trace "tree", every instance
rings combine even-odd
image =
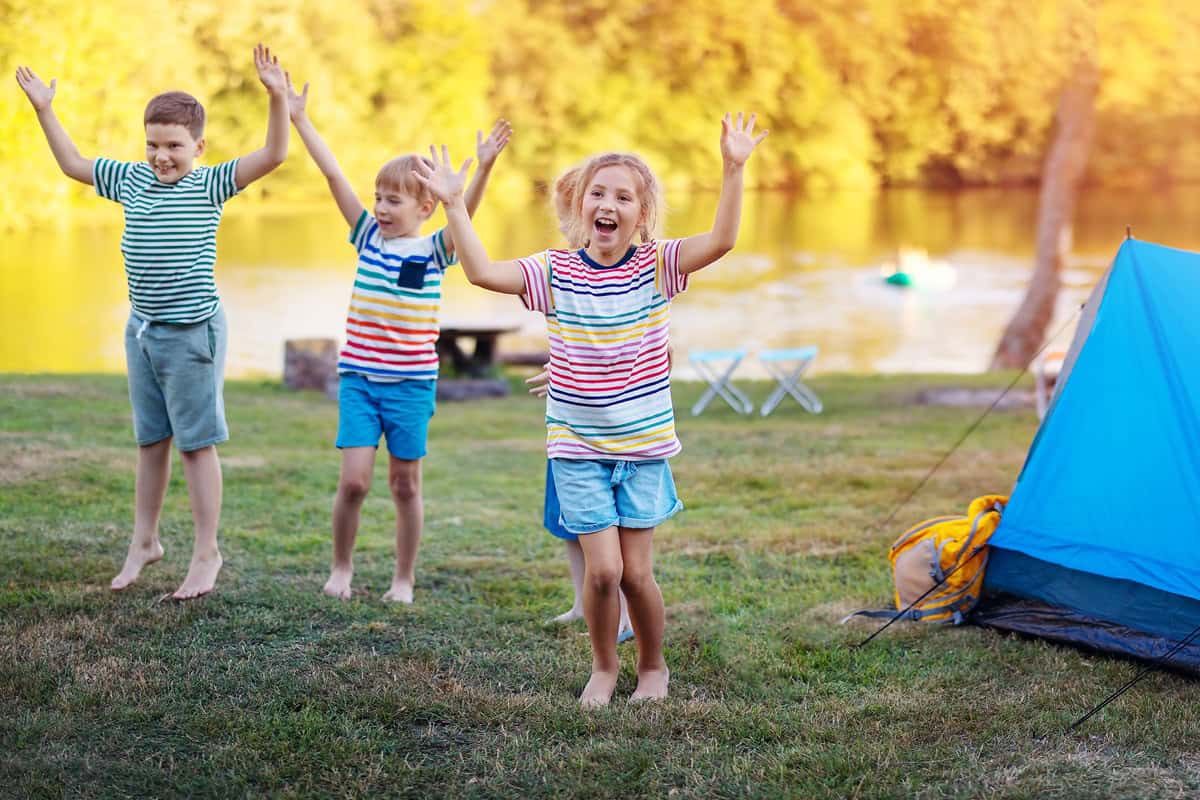
[[[1005,329],[992,360],[991,369],[1017,369],[1026,367],[1040,348],[1053,313],[1061,282],[1059,273],[1072,245],[1072,226],[1078,188],[1086,167],[1094,131],[1099,75],[1095,55],[1095,19],[1093,7],[1084,3],[1072,29],[1080,35],[1073,66],[1061,93],[1056,113],[1055,130],[1044,165],[1040,192],[1034,270],[1023,301]]]

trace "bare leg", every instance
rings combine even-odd
[[[195,531],[193,554],[185,580],[171,597],[180,600],[192,599],[211,592],[223,562],[216,542],[222,502],[222,476],[216,446],[209,446],[197,450],[180,453],[187,482]]]
[[[583,605],[593,652],[592,674],[580,697],[580,704],[585,708],[607,705],[616,686],[619,670],[616,641],[619,618],[619,585],[623,567],[620,545],[616,527],[611,527],[599,532],[580,536],[579,541],[585,557],[585,571]]]
[[[118,575],[113,578],[110,585],[113,590],[122,590],[137,579],[142,568],[161,559],[164,552],[159,539],[158,526],[170,474],[171,437],[139,448],[136,469],[135,488],[135,510],[134,529],[124,564]]]
[[[372,447],[351,447],[342,449],[342,462],[338,486],[334,501],[332,522],[333,534],[333,562],[330,576],[323,588],[324,594],[341,599],[350,599],[353,573],[352,555],[360,520],[361,508],[371,484],[376,449]]]
[[[574,591],[573,605],[568,611],[551,619],[550,623],[567,623],[583,618],[583,587],[585,571],[583,552],[577,540],[564,540],[565,549]],[[618,643],[632,637],[632,626],[630,621],[626,599],[623,592],[619,592],[619,606]]]
[[[633,637],[634,634],[630,617],[627,599],[623,590],[618,590],[619,606],[618,643]]]
[[[389,485],[397,512],[396,533],[396,561],[391,587],[382,599],[390,602],[412,603],[415,579],[415,563],[423,525],[423,505],[421,485],[421,460],[404,460],[391,457],[389,464]]]
[[[573,604],[569,610],[551,619],[551,623],[567,623],[583,618],[583,588],[585,572],[585,566],[583,552],[577,540],[564,540],[565,550],[574,592]]]
[[[638,683],[630,701],[666,698],[668,691],[669,674],[662,652],[662,644],[665,621],[665,611],[661,592],[653,576],[652,545],[653,528],[645,529],[620,528],[619,538],[624,568],[622,580],[622,587],[628,599],[638,647]]]

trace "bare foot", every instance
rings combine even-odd
[[[602,707],[608,705],[617,682],[618,675],[617,671],[609,672],[594,671],[579,698],[580,706],[585,709]]]
[[[583,618],[583,614],[582,609],[573,606],[570,610],[554,617],[549,620],[547,624],[563,624],[575,621]]]
[[[135,581],[144,567],[160,560],[165,552],[156,538],[153,542],[144,545],[131,542],[122,570],[112,580],[110,585],[112,590],[119,591],[124,589]]]
[[[328,580],[322,590],[324,594],[338,599],[347,600],[351,598],[352,593],[351,586],[353,570],[349,567],[345,568],[334,566]]]
[[[388,592],[383,595],[382,600],[386,602],[394,602],[408,604],[413,603],[413,587],[411,583],[394,578],[391,587]]]
[[[214,588],[216,579],[223,563],[219,551],[214,549],[211,553],[194,553],[185,580],[177,590],[171,595],[174,600],[186,600],[198,598],[211,592]]]
[[[630,702],[665,699],[668,695],[669,670],[664,667],[660,670],[650,670],[639,672],[637,686],[630,698]]]

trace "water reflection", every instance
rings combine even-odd
[[[1022,296],[1032,257],[1037,198],[1034,189],[945,192],[908,190],[807,199],[776,193],[749,194],[738,251],[696,277],[690,290],[673,306],[672,335],[681,354],[695,348],[820,346],[815,372],[977,371],[985,367],[1000,331]],[[232,325],[228,369],[231,378],[280,374],[284,339],[316,336],[341,338],[355,258],[336,210],[324,207],[288,212],[243,206],[230,202],[220,231],[217,280]],[[55,229],[10,235],[0,259],[0,371],[124,371],[121,327],[128,313],[119,249],[119,209],[99,202],[96,216]],[[1127,223],[1139,238],[1199,250],[1200,187],[1163,192],[1091,191],[1081,198],[1075,244],[1058,307],[1058,320],[1067,319],[1084,299],[1120,243]],[[544,349],[544,323],[514,299],[472,288],[455,268],[446,283],[443,321],[499,321],[520,324],[521,332],[502,343],[516,350]],[[477,223],[494,257],[516,257],[559,241],[546,204],[507,208],[501,195],[486,198]],[[948,285],[890,286],[881,279],[880,267],[903,248],[915,248],[952,267],[956,279]],[[669,196],[668,234],[700,231],[711,222],[717,196],[705,192]],[[739,375],[763,375],[750,358]],[[680,377],[690,377],[685,363],[680,364]]]

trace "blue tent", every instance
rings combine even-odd
[[[1143,658],[1159,657],[1200,625],[1200,254],[1127,239],[1086,305],[1049,410],[1031,448],[992,542],[984,589],[986,597],[973,618],[982,624]],[[1200,648],[1192,644],[1170,659],[1168,665],[1200,673]]]

